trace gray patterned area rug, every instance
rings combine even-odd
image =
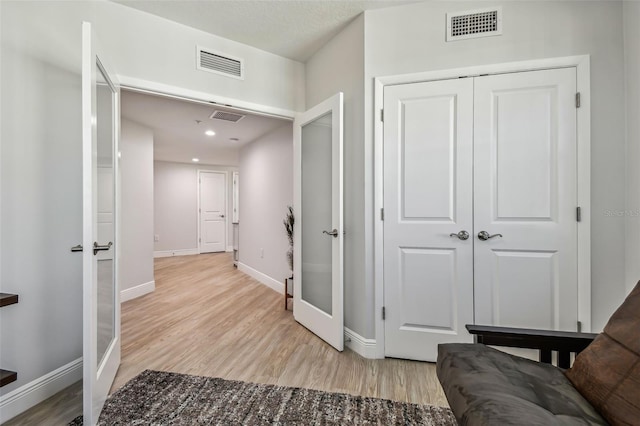
[[[214,378],[146,370],[133,379],[107,399],[98,424],[103,425],[440,425],[453,426],[457,424],[452,412],[447,408],[398,402],[389,400],[326,392],[307,389],[233,381]],[[80,416],[68,425],[82,425]]]

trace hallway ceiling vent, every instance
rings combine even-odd
[[[197,69],[239,79],[244,79],[244,64],[242,59],[231,57],[212,50],[197,46]]]
[[[245,115],[224,111],[216,110],[211,114],[209,118],[212,119],[217,119],[236,123],[246,116]]]
[[[446,40],[451,41],[492,36],[502,35],[502,8],[491,8],[489,9],[484,9],[461,12],[451,13],[447,13],[447,29]]]

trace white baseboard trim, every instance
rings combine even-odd
[[[233,246],[227,246],[226,248],[226,252],[233,252],[234,248],[233,250]]]
[[[250,267],[243,263],[239,262],[237,264],[238,270],[250,276],[255,279],[261,283],[282,294],[284,293],[284,282],[280,282],[265,274]]]
[[[152,281],[145,283],[120,291],[120,299],[121,303],[128,301],[152,292],[155,290],[155,281]]]
[[[193,248],[195,249],[184,249],[174,250],[158,251],[154,251],[154,258],[170,257],[175,256],[195,255],[199,254],[199,252],[197,248]]]
[[[367,339],[355,332],[346,327],[344,328],[345,346],[349,348],[358,354],[365,358],[374,359],[378,358],[377,353],[377,344],[375,339]]]
[[[82,357],[71,362],[12,391],[0,397],[0,424],[1,424],[20,414],[74,383],[83,379]]]

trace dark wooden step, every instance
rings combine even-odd
[[[2,387],[17,380],[17,372],[1,369],[0,370],[0,387]]]
[[[0,293],[0,307],[3,307],[9,305],[18,303],[18,295],[16,294]]]

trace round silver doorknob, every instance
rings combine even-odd
[[[483,241],[489,240],[490,238],[499,237],[503,238],[502,234],[496,234],[490,235],[488,232],[484,231],[480,231],[478,234],[478,238]]]
[[[467,231],[463,230],[462,230],[457,233],[452,233],[451,232],[450,237],[456,237],[461,240],[466,240],[469,238],[469,234]]]

